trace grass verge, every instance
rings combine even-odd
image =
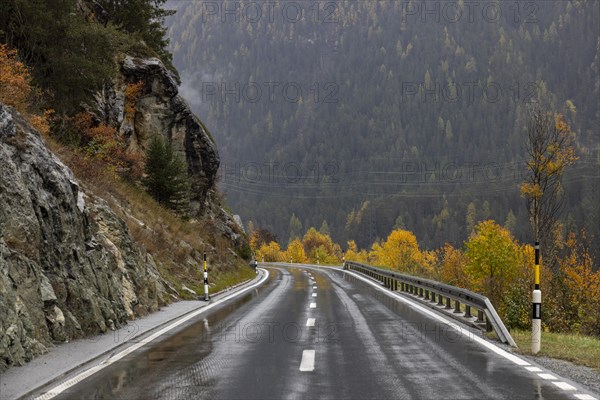
[[[542,332],[541,349],[539,356],[543,356],[570,361],[576,364],[591,367],[600,373],[600,339],[588,336],[584,336],[575,334],[569,334]],[[519,348],[518,352],[522,354],[531,355],[531,331],[512,330],[511,334]]]

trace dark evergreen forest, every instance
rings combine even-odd
[[[413,231],[423,248],[436,248],[447,242],[460,246],[479,220],[493,219],[509,228],[520,241],[531,240],[527,210],[518,188],[526,173],[525,128],[528,107],[533,100],[565,116],[576,135],[578,161],[564,175],[565,205],[562,217],[565,231],[586,229],[595,249],[600,248],[599,142],[600,114],[600,17],[598,1],[449,2],[363,1],[316,2],[248,2],[173,1],[167,4],[178,12],[167,19],[173,63],[181,72],[183,92],[215,137],[222,159],[220,185],[232,210],[254,226],[270,229],[284,245],[289,237],[326,222],[334,240],[342,244],[353,238],[362,248],[387,235],[396,226]]]

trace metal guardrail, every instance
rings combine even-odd
[[[517,346],[489,299],[483,295],[449,285],[426,279],[398,273],[350,261],[346,261],[342,267],[346,270],[351,270],[361,273],[379,281],[390,290],[397,291],[410,295],[435,309],[444,310],[453,317],[485,331],[493,330],[501,341],[517,348]],[[478,312],[476,317],[471,314],[473,308]],[[461,309],[461,304],[464,305],[464,313]]]

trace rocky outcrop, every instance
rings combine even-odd
[[[86,193],[69,169],[48,150],[40,136],[11,108],[0,105],[0,371],[11,365],[20,365],[41,353],[54,343],[114,329],[128,319],[156,310],[164,303],[165,289],[152,257],[133,242],[125,223],[117,217],[103,200]],[[185,138],[199,146],[207,144],[198,130],[195,137]],[[203,163],[195,174],[207,174],[212,168]],[[191,159],[202,158],[202,152],[198,150]],[[172,136],[176,136],[177,129],[173,127]],[[193,145],[188,152],[195,151]]]
[[[192,215],[203,214],[207,208],[207,196],[215,181],[220,162],[216,146],[206,129],[178,93],[178,85],[176,76],[164,66],[160,60],[155,58],[136,58],[127,55],[120,65],[120,75],[114,84],[106,88],[96,96],[96,105],[94,112],[99,120],[117,128],[128,144],[129,152],[144,152],[153,137],[159,135],[170,142],[186,161],[192,185]]]

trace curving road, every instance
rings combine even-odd
[[[414,306],[390,296],[376,285],[345,271],[305,266],[271,266],[269,279],[265,285],[183,324],[177,332],[127,355],[58,395],[55,399],[367,399],[595,399],[572,384],[507,353],[472,334],[464,334]]]

